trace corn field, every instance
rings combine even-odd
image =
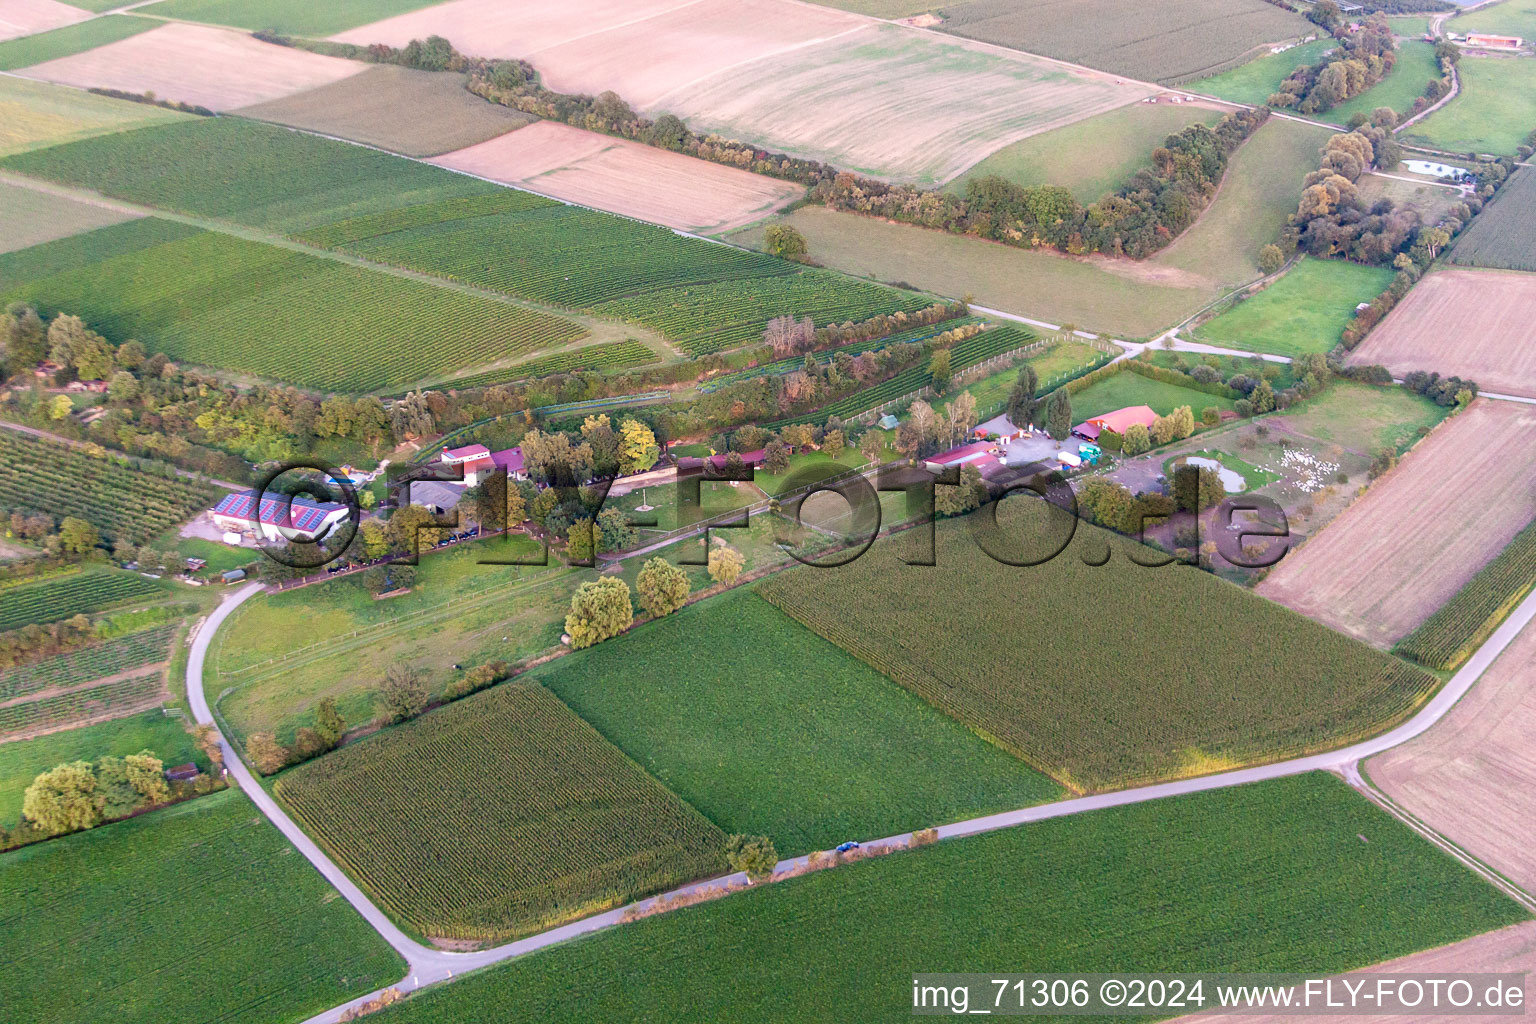
[[[433,712],[407,725],[343,748],[281,777],[276,791],[305,826],[394,917],[424,935],[457,940],[507,940],[624,903],[724,869],[724,836],[714,825],[652,778],[555,697],[540,686],[508,683]]]
[[[1397,652],[1433,669],[1453,670],[1459,667],[1536,585],[1536,522],[1533,522],[1454,596],[1421,625],[1400,642]]]
[[[1282,758],[1339,745],[1376,732],[1417,708],[1437,685],[1434,677],[1190,566],[1146,568],[1128,561],[1130,543],[1084,523],[1063,553],[1039,566],[1018,567],[999,563],[981,549],[967,519],[939,523],[936,567],[905,566],[879,545],[857,561],[837,569],[798,569],[762,581],[758,594],[989,739],[1076,791],[1112,789]],[[997,519],[1005,537],[1031,539],[1028,555],[1046,556],[1045,530],[1059,530],[1065,518],[1047,527],[1042,503],[1027,497],[1005,501]]]

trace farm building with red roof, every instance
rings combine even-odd
[[[1071,433],[1088,441],[1096,441],[1101,432],[1107,430],[1123,435],[1130,426],[1137,424],[1150,428],[1158,416],[1150,407],[1143,405],[1124,408],[1089,419],[1073,428]]]

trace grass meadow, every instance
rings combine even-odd
[[[633,633],[535,670],[533,676],[656,777],[728,832],[770,835],[782,857],[828,848],[846,839],[864,840],[1049,800],[1061,792],[1053,783],[892,683],[866,664],[813,633],[748,590],[735,590],[636,629]]]
[[[0,42],[0,71],[9,71],[76,54],[126,38],[159,26],[159,21],[128,15],[113,15],[92,19],[49,31]]]
[[[61,86],[9,76],[0,76],[0,157],[6,156],[132,128],[168,122],[193,120],[193,116],[153,106],[115,99]]]
[[[1385,448],[1401,453],[1442,420],[1450,412],[1427,399],[1398,387],[1377,387],[1336,379],[1319,395],[1281,413],[1287,428],[1320,441],[1333,443],[1368,454]]]
[[[1004,501],[996,510],[938,524],[936,567],[903,565],[886,544],[837,569],[797,569],[764,579],[756,591],[788,613],[1076,792],[1113,789],[1280,759],[1369,736],[1408,715],[1438,686],[1436,678],[1191,566],[1167,563],[1163,555],[1083,523],[1053,506],[1027,498]],[[1007,616],[1007,630],[993,625],[999,614]],[[999,596],[1021,594],[1011,606]]]
[[[94,761],[103,756],[124,756],[149,748],[169,766],[195,761],[207,770],[207,758],[197,751],[182,718],[167,716],[160,708],[150,711],[91,726],[0,744],[0,827],[14,826],[20,819],[24,792],[37,774],[63,763],[78,760]]]
[[[1090,203],[1119,188],[1139,169],[1149,164],[1151,151],[1162,144],[1166,137],[1196,123],[1212,126],[1223,117],[1222,111],[1181,105],[1135,103],[1006,145],[978,163],[946,186],[946,190],[963,194],[968,180],[994,174],[1021,185],[1057,185],[1069,188],[1080,203]]]
[[[913,1018],[907,979],[917,972],[1005,965],[1012,972],[1347,971],[1528,919],[1524,910],[1331,776],[1315,774],[1056,819],[843,866],[645,920],[510,962],[411,998],[377,1015],[378,1024],[448,1024],[489,1017],[508,1024],[624,1020],[642,1024],[678,1024],[759,1019],[765,1006],[784,1024],[827,1020],[830,1006],[856,1006],[859,1021],[897,1023]]]
[[[1266,288],[1232,306],[1223,313],[1199,326],[1193,333],[1197,341],[1230,348],[1294,357],[1308,353],[1329,351],[1339,344],[1341,332],[1351,319],[1358,303],[1371,301],[1392,282],[1395,272],[1389,267],[1364,266],[1341,260],[1308,259],[1304,260]]]
[[[1209,77],[1190,82],[1187,86],[1191,91],[1249,105],[1263,105],[1292,71],[1303,65],[1313,63],[1336,45],[1334,40],[1327,38],[1295,46],[1277,54],[1267,54],[1237,67]]]
[[[1319,119],[1341,126],[1346,125],[1355,114],[1369,115],[1378,107],[1388,107],[1404,118],[1410,112],[1414,99],[1423,94],[1430,79],[1441,77],[1439,63],[1435,57],[1433,44],[1419,40],[1399,44],[1397,62],[1387,77],[1366,91],[1328,110]]]
[[[1234,409],[1234,400],[1149,378],[1130,371],[1122,371],[1071,395],[1072,417],[1075,423],[1129,406],[1147,405],[1160,415],[1166,415],[1180,406],[1189,405],[1198,420],[1202,409],[1212,406],[1224,411]]]
[[[1463,88],[1456,98],[1428,117],[1405,130],[1406,140],[1450,151],[1511,155],[1524,143],[1536,122],[1536,60],[1486,57],[1468,57],[1457,66]]]
[[[166,1021],[218,1021],[230,1024],[291,1024],[402,977],[406,965],[238,790],[227,790],[129,820],[6,853],[0,861],[0,918],[5,926],[7,955],[0,969],[0,1000],[10,1024],[55,1024],[62,1021],[112,1021],[116,1024],[159,1024]]]
[[[117,223],[130,218],[131,214],[81,202],[18,185],[0,183],[0,253],[15,251],[46,242]]]

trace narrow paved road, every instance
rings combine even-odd
[[[1349,777],[1357,762],[1418,736],[1437,722],[1463,697],[1524,627],[1536,619],[1536,595],[1529,595],[1442,689],[1408,721],[1377,737],[1335,751],[1214,775],[1065,800],[938,826],[940,839],[956,838],[1085,812],[1236,786],[1317,770],[1333,770]],[[626,907],[608,911],[511,943],[475,952],[444,952],[417,942],[401,931],[289,817],[265,791],[221,734],[220,739],[232,778],[265,815],[408,963],[409,974],[396,988],[404,992],[451,978],[458,973],[500,962],[619,924]],[[191,648],[187,669],[188,696],[196,722],[216,725],[204,694],[203,672],[208,646],[222,624],[239,605],[262,591],[261,584],[252,583],[229,595],[198,629]],[[719,886],[745,887],[745,876],[737,874],[690,884],[656,899]],[[346,1010],[376,996],[376,991],[313,1017],[305,1024],[334,1024]],[[865,846],[906,845],[910,832],[867,842]],[[790,871],[804,864],[804,857],[781,862],[778,873]],[[645,906],[653,900],[643,900],[631,906]]]

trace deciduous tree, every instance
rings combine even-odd
[[[79,760],[59,765],[50,771],[39,774],[25,791],[23,801],[23,816],[39,829],[50,834],[58,834],[92,827],[100,821],[100,813],[95,801],[97,782],[93,767],[89,762]]]
[[[713,548],[708,557],[708,573],[715,582],[728,586],[734,585],[744,566],[744,558],[740,551],[727,545]]]
[[[660,617],[672,613],[685,604],[690,588],[689,580],[685,572],[660,557],[654,557],[646,562],[637,576],[636,583],[642,605],[652,617]]]
[[[566,632],[570,635],[572,648],[585,648],[618,634],[628,627],[633,619],[629,587],[621,578],[605,577],[597,580],[585,582],[573,594],[565,623]]]

